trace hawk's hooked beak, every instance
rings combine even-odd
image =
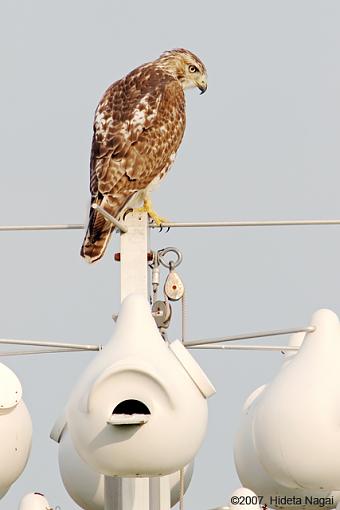
[[[198,87],[200,90],[201,91],[200,94],[201,95],[206,92],[207,88],[207,83],[205,82],[203,82],[199,84],[198,83]]]
[[[196,85],[199,89],[201,91],[200,94],[203,94],[207,89],[208,84],[207,83],[207,79],[205,75],[201,74],[201,75],[197,77],[196,81]]]

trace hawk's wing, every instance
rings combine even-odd
[[[107,91],[100,102],[96,111],[91,156],[91,180],[90,185],[93,202],[100,204],[111,214],[116,217],[135,193],[146,188],[155,178],[160,177],[167,171],[176,153],[184,132],[185,124],[185,102],[182,88],[177,80],[147,65],[138,68],[123,79],[113,84]],[[104,251],[113,226],[98,213],[92,210],[90,214],[89,228],[82,249],[81,254],[90,261],[98,260]]]

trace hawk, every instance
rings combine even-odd
[[[203,94],[207,88],[207,73],[204,65],[198,57],[186,49],[175,49],[163,53],[158,59],[140,66],[110,86],[100,101],[95,114],[90,167],[90,179],[91,205],[97,204],[118,220],[126,209],[144,204],[143,209],[159,225],[163,221],[152,209],[149,193],[166,174],[172,163],[182,140],[185,128],[185,104],[184,89],[198,87]],[[81,255],[90,263],[102,258],[114,227],[100,212],[91,207],[87,232],[81,250]]]

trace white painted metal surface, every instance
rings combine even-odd
[[[187,372],[169,349],[160,334],[151,313],[149,305],[143,296],[134,294],[127,297],[122,306],[115,328],[114,335],[85,371],[71,397],[67,409],[67,422],[72,439],[79,454],[94,470],[109,476],[142,476],[146,477],[164,475],[174,472],[189,463],[198,451],[205,434],[207,422],[207,402]],[[138,426],[116,427],[106,424],[116,407],[130,399],[142,403],[149,410],[150,418],[146,424]]]
[[[340,380],[339,360],[340,356],[340,325],[337,316],[329,310],[320,310],[312,316],[312,324],[316,326],[316,330],[306,334],[299,350],[296,354],[286,357],[281,369],[272,382],[256,390],[246,401],[242,419],[235,443],[235,457],[237,472],[243,484],[259,494],[268,497],[265,501],[269,506],[279,508],[301,508],[301,504],[281,504],[269,499],[270,496],[291,496],[300,497],[304,501],[307,496],[323,498],[339,497],[336,491],[340,486],[340,439],[339,416]],[[294,337],[291,343],[298,346],[301,342],[303,337]],[[335,508],[337,501],[325,504],[325,508]],[[319,508],[320,504],[309,504],[308,508]]]
[[[147,213],[142,213],[135,211],[125,216],[125,223],[129,231],[121,234],[121,252],[120,256],[121,278],[121,302],[130,294],[135,293],[148,297],[148,266],[147,262],[149,229],[148,228],[148,217]]]

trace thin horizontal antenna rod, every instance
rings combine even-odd
[[[165,228],[196,227],[202,228],[203,227],[245,227],[278,226],[290,226],[333,225],[340,225],[340,218],[335,220],[275,220],[253,221],[227,221],[205,222],[170,222],[162,223],[161,227]],[[149,225],[150,228],[159,228],[160,226],[155,224],[153,221]]]
[[[205,339],[199,340],[185,341],[184,344],[187,347],[206,345],[232,341],[236,340],[240,340],[257,338],[274,336],[291,334],[295,333],[304,332],[314,332],[316,328],[313,326],[309,327],[284,329],[280,330],[265,331],[224,337],[213,339]]]
[[[165,228],[169,227],[174,228],[188,227],[189,228],[196,227],[200,228],[205,227],[244,227],[279,226],[297,226],[330,225],[340,225],[340,220],[268,220],[263,221],[255,221],[209,222],[183,222],[163,223],[161,226]],[[16,225],[0,226],[0,231],[37,231],[60,230],[83,230],[86,226],[83,224],[51,224],[49,225]],[[123,224],[119,222],[96,204],[93,204],[92,208],[100,210],[103,215],[123,232],[125,233],[127,229]],[[149,228],[158,228],[160,227],[153,222],[149,223]]]
[[[55,342],[37,341],[29,340],[7,339],[0,338],[0,344],[21,345],[38,346],[43,347],[60,348],[78,350],[98,351],[101,350],[101,346],[88,344],[88,345],[68,343]]]
[[[96,210],[101,213],[104,217],[116,226],[122,233],[126,233],[128,230],[126,226],[117,220],[111,215],[101,207],[97,204],[92,204],[92,208],[95,210]]]
[[[55,348],[47,348],[45,349],[21,350],[13,351],[0,351],[0,357],[3,356],[12,356],[25,355],[40,354],[59,353],[72,352],[89,351],[89,349],[85,349]]]
[[[274,351],[296,351],[300,348],[296,346],[281,346],[259,345],[211,345],[203,344],[201,345],[188,347],[191,349],[230,350],[251,350]],[[0,351],[0,357],[10,356],[27,355],[39,354],[60,353],[70,352],[89,351],[89,349],[57,348],[47,348],[45,349],[22,350],[12,351]]]
[[[54,225],[24,225],[4,226],[0,226],[0,231],[36,231],[57,230],[73,230],[84,229],[84,225],[80,224],[56,224]]]
[[[213,344],[211,345],[205,344],[189,347],[191,349],[206,349],[229,350],[252,350],[275,351],[296,351],[300,348],[296,346],[281,346],[259,345],[219,345]]]

